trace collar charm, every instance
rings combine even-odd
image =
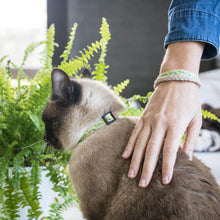
[[[112,123],[116,120],[116,114],[111,112],[112,111],[105,113],[102,117],[102,118],[107,125],[108,125]]]

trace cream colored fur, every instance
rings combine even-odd
[[[122,101],[106,86],[99,82],[88,79],[82,79],[77,81],[81,85],[82,91],[82,96],[83,98],[80,104],[73,107],[65,117],[66,118],[62,120],[68,121],[68,124],[64,124],[64,126],[60,133],[60,140],[66,151],[67,150],[71,150],[76,145],[87,129],[88,129],[98,122],[101,118],[103,114],[109,111],[116,112],[122,111],[124,109],[124,105]]]

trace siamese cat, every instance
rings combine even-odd
[[[172,181],[167,185],[162,185],[161,178],[162,156],[159,159],[151,181],[147,188],[142,188],[138,187],[141,171],[141,169],[136,178],[132,180],[127,177],[130,163],[130,159],[124,160],[121,156],[127,144],[132,131],[137,121],[137,118],[131,117],[119,118],[111,114],[122,111],[125,107],[122,101],[113,92],[110,88],[99,82],[86,78],[71,80],[66,73],[58,69],[52,70],[52,95],[43,113],[43,119],[46,131],[45,138],[48,144],[57,149],[72,150],[72,154],[69,164],[69,174],[77,194],[80,199],[80,207],[84,217],[89,220],[183,220],[220,220],[220,189],[209,169],[204,164],[194,157],[191,162],[181,148],[178,152]],[[112,116],[113,120],[90,134],[82,141],[80,140],[86,131],[97,123],[108,111]],[[84,73],[88,74],[88,69]]]

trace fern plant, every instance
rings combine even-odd
[[[67,166],[71,152],[61,152],[47,147],[43,140],[44,130],[44,126],[41,120],[41,115],[46,103],[49,98],[51,89],[51,80],[50,76],[53,68],[52,63],[52,59],[55,47],[59,45],[54,42],[55,28],[52,24],[47,33],[47,39],[44,41],[33,43],[25,50],[23,59],[20,65],[16,65],[6,56],[0,59],[0,162],[0,197],[1,219],[19,219],[19,207],[28,208],[27,219],[62,219],[62,212],[74,203],[78,201],[69,179],[67,171]],[[95,54],[99,53],[100,55],[92,73],[94,79],[106,82],[107,78],[106,74],[109,67],[105,62],[108,42],[111,37],[108,23],[103,17],[100,32],[101,38],[86,48],[79,52],[81,54],[73,59],[69,59],[69,55],[74,41],[77,24],[75,23],[71,31],[69,41],[61,56],[62,61],[58,67],[72,76],[73,75],[77,78],[82,77],[79,73],[82,68],[90,68],[90,60]],[[42,208],[40,204],[40,200],[42,196],[39,190],[39,186],[41,182],[41,170],[46,170],[53,185],[53,189],[59,196],[63,198],[62,203],[57,197],[50,206],[50,213],[47,217],[42,212]],[[24,70],[24,65],[29,56],[37,47],[44,47],[40,55],[41,67],[33,79],[28,78]],[[130,81],[126,80],[113,88],[118,95],[123,91]],[[12,68],[17,69],[16,85],[12,85]],[[27,165],[32,168],[29,173],[26,169]],[[124,99],[128,107],[131,103]],[[135,110],[130,107],[130,114]]]
[[[49,98],[51,90],[51,83],[52,59],[55,47],[59,45],[54,42],[55,28],[52,24],[47,33],[47,39],[41,42],[33,43],[25,50],[23,59],[21,65],[16,65],[6,56],[0,59],[0,211],[0,219],[19,219],[19,207],[28,207],[28,213],[25,219],[62,219],[62,214],[64,210],[71,206],[74,202],[79,202],[68,176],[67,167],[71,152],[59,151],[47,147],[43,140],[44,130],[44,125],[41,119],[42,112]],[[99,41],[94,42],[79,52],[81,56],[78,56],[73,59],[69,59],[69,55],[74,41],[77,24],[75,23],[71,31],[69,41],[61,56],[62,62],[57,66],[71,76],[73,75],[77,78],[82,77],[79,73],[82,68],[90,68],[90,60],[95,54],[100,53],[99,58],[92,71],[93,79],[105,82],[107,81],[107,69],[110,67],[105,63],[105,59],[107,52],[107,46],[111,36],[108,23],[103,17],[100,32],[101,37]],[[53,191],[63,198],[61,202],[57,197],[50,206],[50,210],[49,215],[45,216],[40,205],[40,200],[42,196],[39,187],[41,180],[41,170],[47,170],[47,175],[53,185]],[[41,67],[33,79],[30,79],[26,74],[23,68],[29,56],[37,47],[44,47],[40,55]],[[121,97],[127,107],[126,111],[120,114],[123,116],[131,115],[138,116],[142,113],[143,108],[138,109],[132,105],[135,100],[146,103],[152,93],[149,93],[145,96],[135,95],[128,99]],[[128,85],[130,80],[126,80],[113,87],[114,91],[118,96]],[[12,85],[12,77],[11,68],[17,69],[18,73],[16,80],[15,78],[16,85]],[[27,172],[26,166],[31,167],[31,171]],[[25,79],[25,84],[22,83]]]

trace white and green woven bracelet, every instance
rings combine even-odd
[[[156,88],[158,84],[163,83],[161,82],[174,81],[187,81],[192,82],[199,86],[200,88],[200,84],[199,77],[193,73],[189,71],[185,70],[173,70],[162,73],[158,76],[154,82],[154,88]]]

